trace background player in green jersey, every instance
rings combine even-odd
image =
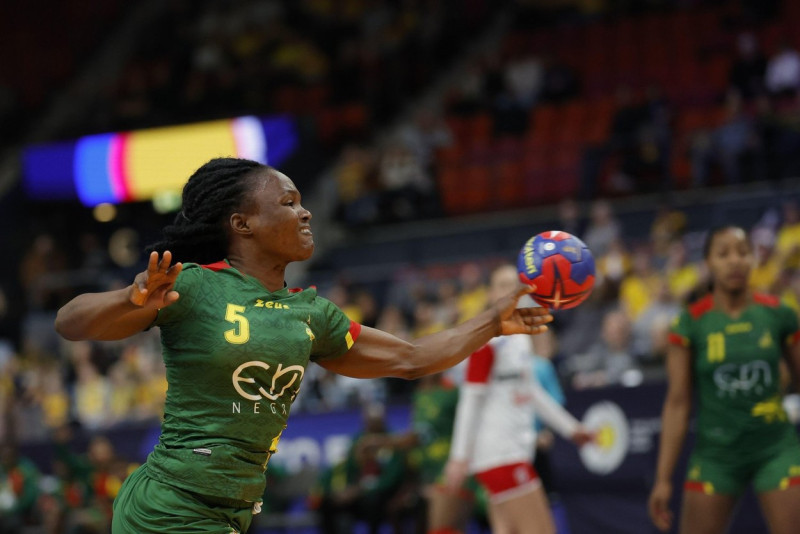
[[[671,527],[672,518],[668,506],[672,490],[672,475],[682,447],[688,424],[693,392],[697,394],[697,439],[689,464],[684,490],[680,529],[681,534],[712,534],[724,532],[738,498],[748,484],[752,484],[771,532],[775,534],[796,533],[800,522],[800,446],[796,432],[783,409],[780,373],[781,360],[785,357],[796,380],[800,375],[800,336],[796,314],[772,297],[748,292],[748,280],[753,260],[752,250],[745,232],[739,227],[723,227],[709,233],[704,252],[712,283],[712,293],[691,305],[677,318],[673,326],[667,364],[669,387],[663,411],[661,442],[655,484],[649,500],[650,515],[657,527],[664,531]]]
[[[464,489],[450,490],[444,483],[443,477],[450,450],[452,433],[458,400],[458,387],[449,379],[440,373],[426,376],[418,381],[412,399],[412,428],[407,433],[384,436],[375,443],[411,452],[409,456],[418,473],[422,495],[425,501],[423,522],[425,526],[424,530],[430,534],[451,534],[465,531],[471,515],[485,516],[485,494],[472,477]]]
[[[480,315],[449,330],[407,342],[381,331],[354,324],[331,302],[316,296],[316,289],[288,290],[283,277],[288,263],[309,259],[314,249],[310,212],[302,207],[300,194],[291,180],[273,168],[248,160],[218,157],[199,168],[183,188],[181,213],[164,230],[164,240],[154,245],[147,268],[125,289],[80,295],[59,310],[55,329],[69,340],[112,340],[124,338],[157,324],[160,328],[169,385],[160,441],[143,466],[126,480],[114,504],[113,533],[242,533],[248,530],[253,514],[259,512],[267,464],[278,443],[309,360],[333,372],[360,378],[393,376],[411,379],[452,367],[497,334],[540,333],[553,317],[545,310],[534,308],[516,309],[517,300],[531,289],[522,286]]]

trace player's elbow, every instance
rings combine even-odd
[[[77,326],[68,313],[64,311],[64,308],[60,308],[57,314],[54,324],[55,331],[63,338],[70,341],[79,341],[85,339],[85,338],[77,327]]]
[[[410,344],[400,352],[395,360],[395,367],[392,374],[394,377],[409,380],[416,380],[431,373],[428,360],[418,346]]]

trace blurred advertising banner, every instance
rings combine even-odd
[[[554,509],[565,516],[569,534],[648,534],[657,532],[648,519],[646,506],[655,471],[660,431],[660,415],[666,388],[665,384],[647,384],[631,388],[614,387],[567,392],[567,409],[598,433],[598,442],[579,451],[570,443],[557,439],[550,455]],[[279,443],[278,452],[272,460],[283,465],[291,472],[324,467],[343,459],[353,436],[362,429],[362,411],[351,410],[328,413],[293,413]],[[103,433],[111,439],[120,455],[142,463],[158,440],[159,428],[156,423],[145,426],[123,427]],[[729,534],[750,534],[766,531],[753,495],[748,492],[737,509],[735,523]],[[402,432],[411,426],[409,406],[388,406],[385,413],[389,431]],[[22,450],[45,470],[49,470],[53,444],[31,444]],[[691,428],[687,445],[677,467],[674,481],[675,493],[673,507],[677,517],[688,452],[693,438]],[[83,451],[89,436],[84,435],[73,445]]]
[[[291,118],[283,116],[258,117],[244,116],[228,119],[141,130],[90,135],[70,141],[29,146],[24,149],[22,159],[23,181],[28,196],[34,200],[50,201],[55,200],[71,201],[78,200],[87,206],[109,203],[154,200],[160,195],[180,193],[184,184],[195,170],[210,159],[216,157],[240,157],[278,166],[294,153],[299,143],[296,126]]]

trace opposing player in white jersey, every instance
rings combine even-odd
[[[535,438],[532,422],[535,414],[560,435],[580,446],[592,440],[594,436],[545,392],[533,376],[531,361],[533,353],[530,335],[516,335],[503,338],[497,337],[470,356],[457,410],[450,456],[445,472],[447,484],[452,488],[460,488],[468,474],[473,473],[489,494],[489,516],[493,534],[556,533],[545,492],[541,488],[541,483],[532,466]],[[505,264],[492,272],[490,283],[490,297],[492,301],[518,283],[516,267]]]

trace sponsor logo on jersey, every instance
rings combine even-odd
[[[496,381],[523,380],[524,376],[522,372],[507,372],[505,373],[499,373],[493,376]]]
[[[769,364],[761,359],[743,364],[730,363],[721,365],[714,371],[713,380],[718,389],[717,395],[721,397],[727,396],[734,397],[739,395],[762,394],[765,388],[771,386],[773,381],[772,372]]]
[[[763,349],[767,349],[772,347],[774,343],[770,331],[765,331],[759,341],[759,347]]]
[[[522,465],[515,468],[512,475],[515,481],[519,486],[531,480],[530,472],[527,466],[522,466]]]
[[[299,365],[294,365],[283,367],[283,364],[278,364],[273,373],[269,392],[258,384],[254,376],[242,376],[254,371],[258,373],[260,369],[268,372],[272,367],[265,362],[256,360],[243,363],[233,372],[232,379],[234,388],[239,395],[248,400],[257,401],[264,399],[275,401],[283,397],[285,392],[292,387],[289,393],[291,401],[295,397],[304,373],[304,368]]]
[[[256,299],[255,307],[270,309],[290,309],[290,306],[287,304],[271,301],[265,301],[261,299]]]
[[[733,323],[726,325],[725,329],[725,333],[729,335],[735,334],[746,333],[750,333],[753,329],[753,324],[750,322],[741,322],[737,323]]]

